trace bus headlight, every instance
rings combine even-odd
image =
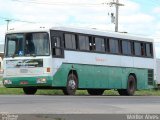
[[[37,81],[38,84],[45,83],[47,82],[46,78],[38,78]]]
[[[8,84],[12,84],[12,81],[10,80],[3,80],[3,84],[5,85]]]

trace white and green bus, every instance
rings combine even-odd
[[[23,88],[24,94],[35,94],[38,89],[62,89],[65,95],[74,95],[77,90],[87,90],[90,95],[102,95],[105,89],[106,90],[114,89],[118,91],[120,95],[133,95],[136,90],[146,89],[153,88],[155,83],[155,56],[153,40],[152,39],[135,36],[122,33],[118,33],[103,31],[72,28],[62,27],[55,27],[48,29],[42,29],[26,31],[11,31],[7,33],[6,32],[5,43],[4,72],[3,83],[5,87],[10,88]]]

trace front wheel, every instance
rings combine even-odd
[[[29,95],[33,95],[37,92],[37,88],[31,87],[24,87],[23,90],[25,94]]]
[[[63,89],[63,93],[66,95],[75,95],[76,91],[78,87],[78,82],[77,77],[73,74],[69,74],[67,82],[66,88]]]
[[[118,89],[118,93],[121,95],[129,96],[133,96],[136,90],[136,81],[134,76],[133,75],[129,75],[128,79],[127,88],[128,89]]]

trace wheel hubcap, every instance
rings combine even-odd
[[[76,84],[74,80],[69,80],[69,86],[71,89],[75,89],[76,88]]]

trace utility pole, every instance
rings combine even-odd
[[[115,15],[116,13],[115,18],[115,32],[118,32],[118,22],[119,18],[118,20],[119,16],[119,6],[124,6],[124,4],[119,3],[119,0],[116,0],[116,3],[115,0],[112,0],[114,1],[106,4],[111,6],[115,5],[116,11]],[[113,15],[112,13],[112,17],[115,17]]]
[[[7,32],[9,28],[9,23],[12,21],[8,19],[4,21],[8,22],[7,23]]]
[[[115,32],[118,32],[118,22],[119,18],[118,20],[119,14],[119,0],[116,0],[116,5],[115,3],[116,9],[116,14],[115,27]]]

